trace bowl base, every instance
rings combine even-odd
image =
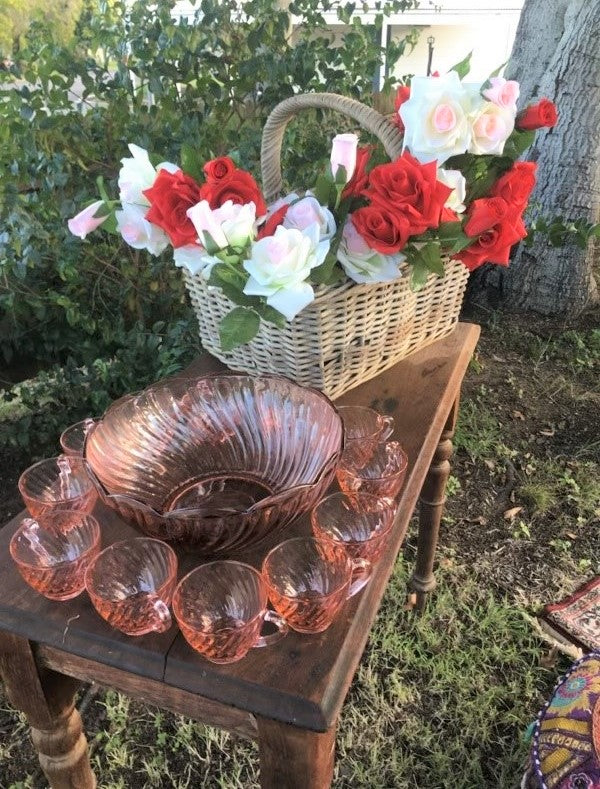
[[[259,501],[273,495],[274,491],[264,484],[248,476],[240,475],[223,475],[188,481],[169,496],[164,506],[164,512],[183,509],[201,509],[207,511],[221,511],[226,510],[243,512]]]

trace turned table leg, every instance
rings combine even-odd
[[[419,524],[416,561],[414,571],[410,581],[413,601],[418,611],[423,611],[426,605],[428,594],[437,586],[433,570],[440,525],[446,499],[446,486],[451,467],[449,460],[453,452],[452,439],[455,430],[459,407],[459,396],[453,405],[443,430],[422,488],[420,499]]]
[[[268,719],[258,719],[260,762],[260,781],[261,789],[329,789],[333,777],[336,725],[324,733],[313,732]]]
[[[76,680],[46,669],[38,669],[29,641],[0,632],[0,672],[10,703],[25,714],[30,724],[33,742],[38,754],[40,763],[52,789],[95,789],[96,780],[90,766],[87,742],[83,731],[81,718],[74,705],[74,695],[80,683]]]

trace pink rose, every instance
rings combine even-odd
[[[90,205],[68,221],[68,227],[71,233],[81,239],[85,239],[85,237],[99,226],[108,218],[109,214],[98,217],[94,216],[103,204],[103,200],[98,200]]]
[[[332,238],[336,231],[336,225],[334,217],[327,207],[321,206],[315,197],[308,195],[291,204],[288,209],[283,220],[283,226],[286,228],[292,228],[304,231],[309,227],[314,224],[318,225],[321,239],[325,239]]]
[[[346,134],[339,134],[335,136],[332,143],[331,158],[331,167],[334,178],[339,167],[344,166],[346,173],[346,183],[351,179],[356,165],[358,138],[356,134],[348,133]]]
[[[482,92],[487,99],[497,105],[504,108],[516,111],[516,104],[520,94],[520,88],[519,83],[513,80],[507,80],[502,77],[492,77],[489,81],[492,86]]]

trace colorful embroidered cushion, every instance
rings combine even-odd
[[[600,652],[591,653],[575,663],[570,670],[559,682],[552,697],[540,713],[535,727],[531,757],[531,786],[541,789],[600,789]]]

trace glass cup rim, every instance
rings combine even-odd
[[[378,539],[384,537],[392,530],[394,523],[394,508],[386,501],[382,498],[370,493],[366,493],[359,490],[351,496],[343,491],[336,491],[323,498],[311,511],[310,516],[311,526],[313,531],[319,531],[320,535],[314,537],[317,539],[327,540],[343,546],[346,545],[363,545],[373,539]],[[381,506],[382,509],[386,510],[389,518],[385,528],[378,532],[373,534],[367,540],[344,540],[338,539],[326,531],[317,519],[317,512],[321,505],[333,499],[345,500],[351,502],[353,498],[362,499],[366,499]],[[322,534],[326,536],[319,536]]]
[[[240,630],[248,627],[256,622],[260,618],[264,616],[268,603],[267,583],[261,572],[250,564],[232,559],[216,559],[202,564],[189,571],[177,584],[173,593],[172,604],[174,614],[178,623],[181,621],[185,627],[192,629],[196,632],[215,634],[227,629],[228,628],[221,628],[209,631],[201,630],[188,623],[187,618],[178,614],[180,608],[179,603],[179,599],[181,596],[181,587],[193,574],[215,564],[223,565],[221,564],[235,565],[251,571],[258,577],[259,583],[263,590],[263,604],[259,612],[252,618],[244,621],[243,626]]]
[[[360,472],[364,466],[360,468],[352,468],[344,465],[342,460],[340,467],[345,473],[349,473],[356,478],[373,482],[388,480],[406,472],[408,465],[408,455],[402,446],[396,441],[386,442],[381,442],[382,445],[386,445],[392,443],[397,443],[403,461],[401,467],[391,473],[384,476],[372,477],[363,477]],[[368,461],[364,464],[367,465]]]
[[[92,479],[89,475],[85,464],[83,458],[75,455],[67,455],[63,453],[54,457],[41,459],[24,470],[21,474],[18,481],[18,488],[21,495],[35,501],[48,504],[54,509],[61,503],[66,503],[72,501],[85,495],[91,490],[96,490]],[[42,465],[54,461],[55,463],[61,458],[66,458],[69,463],[81,464],[81,470],[85,472],[84,476],[87,483],[88,489],[75,496],[64,498],[51,500],[40,497],[25,490],[25,477],[32,471]]]
[[[377,422],[381,422],[386,416],[375,409],[368,406],[353,406],[350,405],[346,406],[338,406],[338,412],[339,412],[343,423],[343,414],[344,410],[353,410],[375,414]],[[377,435],[380,431],[382,427],[378,427],[369,433],[354,437],[347,436],[345,433],[345,426],[344,428],[344,438],[346,443],[348,442],[364,440]]]
[[[25,528],[25,522],[27,518],[23,519],[12,536],[9,543],[9,551],[13,560],[17,563],[32,569],[51,568],[61,568],[71,565],[85,557],[92,551],[99,546],[101,538],[101,531],[99,522],[94,516],[87,513],[78,513],[75,511],[61,511],[67,514],[79,515],[83,518],[88,518],[92,521],[92,525],[94,537],[92,544],[88,546],[85,550],[74,559],[66,559],[50,565],[42,564],[33,564],[21,558],[16,555],[16,548],[17,540],[22,534]],[[33,518],[36,522],[38,518]],[[42,531],[45,527],[41,526]]]
[[[59,440],[60,446],[65,450],[65,439],[75,428],[79,428],[83,425],[90,420],[97,424],[101,419],[101,417],[86,417],[70,425],[63,430],[60,435]],[[85,442],[85,435],[84,440]]]
[[[262,564],[262,575],[266,586],[270,589],[278,591],[269,581],[268,573],[265,569],[268,561],[273,553],[283,546],[290,543],[303,541],[304,542],[320,543],[324,545],[331,545],[332,541],[322,538],[314,536],[298,536],[283,541],[274,546],[267,554]],[[349,574],[346,584],[351,583],[353,567],[352,559],[342,542],[336,542],[335,545],[340,548],[345,556],[347,569]],[[344,585],[343,583],[338,585],[328,593],[319,595],[320,599],[326,600],[339,592]],[[297,595],[291,599],[302,599],[302,595]],[[284,596],[290,597],[288,594]]]
[[[130,542],[139,541],[158,543],[167,550],[167,554],[173,557],[175,565],[175,580],[178,566],[177,555],[171,546],[163,540],[150,537],[141,536],[125,538],[112,543],[101,550],[88,566],[85,573],[85,587],[89,595],[92,584],[90,575],[101,557],[106,554],[114,548]],[[163,592],[170,585],[171,581],[168,577],[159,587],[158,585],[154,593],[161,598]],[[108,602],[118,602],[112,597],[108,597],[100,593],[94,588],[90,593],[99,598]]]

